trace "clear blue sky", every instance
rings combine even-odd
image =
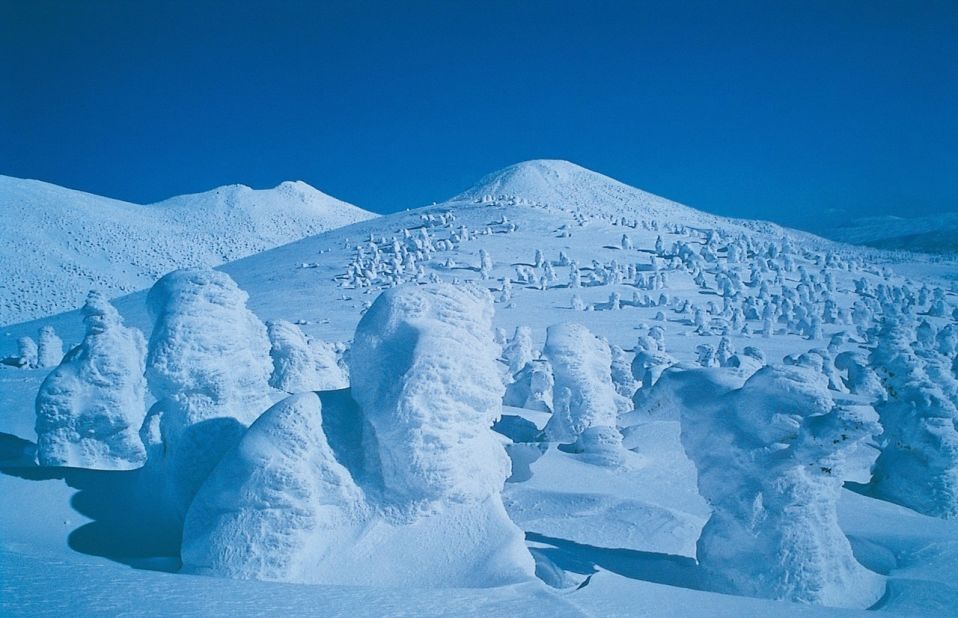
[[[958,2],[809,0],[797,2],[464,2],[324,2],[0,0],[0,174],[34,178],[141,203],[234,182],[263,188],[287,179],[302,179],[335,196],[379,212],[423,205],[458,193],[487,172],[530,158],[564,158],[703,210],[812,226],[842,216],[958,210]]]

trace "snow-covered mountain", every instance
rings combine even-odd
[[[33,400],[50,369],[0,368],[0,550],[0,581],[10,582],[10,603],[42,612],[132,611],[160,600],[182,612],[268,613],[280,597],[291,614],[414,615],[833,615],[824,605],[874,608],[902,614],[954,614],[958,603],[957,521],[920,511],[907,495],[933,473],[950,478],[932,440],[916,445],[938,468],[923,470],[900,452],[889,467],[890,495],[870,494],[871,468],[882,448],[876,406],[885,390],[909,394],[899,415],[925,424],[887,430],[900,441],[935,427],[945,445],[956,430],[948,406],[953,370],[956,294],[953,264],[842,244],[768,223],[720,218],[657,197],[564,161],[530,161],[502,170],[446,202],[358,222],[224,264],[214,272],[178,272],[155,287],[115,299],[116,316],[97,299],[86,309],[7,326],[0,341],[0,355],[51,355],[48,330],[43,354],[19,340],[49,326],[76,350],[43,387],[44,423],[106,388],[83,379],[85,364],[110,359],[101,331],[135,349],[132,327],[150,337],[145,404],[128,413],[143,420],[146,467],[123,472],[36,466],[37,448],[89,439],[64,432],[38,439]],[[179,527],[161,522],[165,510],[141,506],[157,476],[172,475]],[[880,332],[888,324],[918,323],[914,352],[908,332]],[[221,460],[210,454],[210,444],[233,440]],[[894,497],[896,468],[913,474]],[[491,435],[487,420],[502,413]]]
[[[5,222],[0,228],[0,324],[13,323],[78,307],[89,290],[95,288],[112,297],[147,287],[164,273],[176,268],[194,265],[214,266],[347,224],[371,218],[373,214],[329,196],[302,182],[285,182],[270,190],[255,190],[242,185],[225,186],[202,193],[174,197],[156,204],[142,205],[102,197],[38,181],[0,176],[0,214]]]
[[[847,224],[833,227],[822,231],[823,235],[838,241],[890,250],[901,250],[940,254],[958,254],[958,213],[951,212],[921,217],[904,217],[890,216],[865,218],[854,220]]]

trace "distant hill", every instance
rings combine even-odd
[[[5,222],[0,227],[0,324],[10,324],[78,307],[90,289],[96,288],[113,297],[147,287],[165,272],[187,265],[217,265],[344,225],[372,218],[376,215],[327,195],[302,182],[285,182],[269,190],[255,190],[243,185],[225,186],[202,193],[175,197],[155,204],[140,205],[73,190],[40,181],[0,176],[0,214]]]

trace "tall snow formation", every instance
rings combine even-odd
[[[182,517],[199,486],[227,450],[235,444],[247,426],[269,407],[270,346],[265,326],[246,306],[247,296],[227,274],[209,269],[182,269],[165,275],[149,292],[147,303],[155,322],[149,345],[146,374],[150,390],[157,400],[148,413],[140,433],[148,451],[150,467],[162,477],[167,498],[175,516]]]
[[[351,391],[298,394],[275,405],[254,423],[236,447],[227,453],[196,497],[185,521],[182,553],[185,570],[196,573],[309,583],[433,587],[487,587],[532,580],[535,568],[521,532],[508,518],[499,495],[510,470],[510,461],[489,427],[500,414],[503,388],[496,361],[497,349],[492,336],[492,297],[476,287],[440,285],[394,287],[380,295],[359,323],[350,353]]]
[[[875,495],[909,507],[924,514],[947,518],[958,518],[958,383],[952,366],[940,371],[942,364],[949,365],[951,360],[915,338],[916,333],[902,318],[889,316],[883,321],[878,342],[869,359],[885,392],[875,405],[885,431],[881,441],[881,451],[874,467],[871,488]]]
[[[63,360],[63,341],[57,336],[53,327],[48,325],[41,328],[39,332],[37,359],[37,366],[41,368],[55,367]]]
[[[776,365],[762,367],[739,388],[722,393],[706,388],[686,391],[686,400],[681,403],[682,440],[685,451],[698,470],[698,489],[714,509],[697,542],[697,558],[712,589],[727,593],[844,607],[869,607],[884,594],[883,578],[861,566],[854,558],[849,542],[838,525],[836,506],[842,486],[843,467],[848,452],[881,428],[862,414],[861,407],[840,407],[832,402],[824,376],[808,367]],[[687,377],[703,375],[705,385],[714,383],[705,369],[685,372]]]
[[[18,348],[17,354],[18,362],[18,366],[24,368],[36,368],[38,365],[38,348],[33,339],[28,336],[19,337],[17,344]]]
[[[476,502],[498,494],[511,469],[509,459],[489,428],[500,415],[504,388],[495,362],[497,350],[492,337],[493,304],[488,294],[470,286],[435,285],[426,291],[414,286],[384,292],[359,322],[349,357],[353,396],[363,411],[379,453],[386,502],[403,513],[412,513],[437,501]]]
[[[270,354],[273,364],[273,369],[269,384],[273,387],[291,394],[310,391],[331,390],[348,387],[348,381],[337,363],[335,352],[323,342],[311,342],[297,325],[284,320],[278,320],[268,323],[268,333],[271,344]]]
[[[608,343],[592,334],[584,325],[573,323],[564,323],[548,327],[543,356],[552,364],[554,376],[554,411],[545,429],[551,440],[566,443],[575,443],[579,451],[612,454],[621,446],[621,437],[616,427],[618,408],[616,388],[612,381],[612,355]]]
[[[49,374],[41,386],[36,399],[37,458],[41,465],[108,470],[122,470],[138,468],[146,461],[146,453],[138,432],[145,415],[145,390],[144,367],[146,348],[144,337],[137,329],[123,326],[120,315],[101,293],[91,292],[82,311],[87,332],[82,342],[65,356],[59,366]]]

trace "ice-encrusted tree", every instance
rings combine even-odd
[[[38,342],[37,367],[44,368],[55,367],[63,360],[63,342],[56,334],[55,329],[51,326],[47,325],[42,327],[39,332]]]
[[[20,368],[36,368],[38,365],[38,349],[37,345],[32,338],[25,336],[19,338],[17,343],[18,347],[18,352],[17,356]]]
[[[537,355],[533,344],[531,327],[525,326],[518,326],[515,330],[514,336],[506,345],[502,351],[502,358],[508,367],[509,374],[513,376],[523,369],[527,363],[533,360]]]
[[[124,326],[120,315],[102,294],[91,291],[82,310],[86,331],[83,341],[66,355],[59,366],[50,373],[40,387],[36,401],[37,458],[41,465],[108,470],[122,470],[138,468],[145,462],[146,454],[138,432],[145,416],[145,393],[144,364],[146,349],[144,337],[137,329]]]
[[[312,583],[431,587],[488,587],[533,580],[534,566],[521,532],[505,513],[500,493],[511,466],[490,425],[500,415],[503,390],[491,328],[492,297],[474,286],[435,285],[403,286],[384,291],[359,322],[350,353],[351,393],[302,393],[276,404],[252,425],[242,441],[224,457],[192,503],[184,530],[182,554],[186,571],[217,575]]]
[[[838,525],[836,507],[843,481],[843,467],[848,451],[881,429],[854,407],[846,408],[832,402],[823,374],[802,366],[770,365],[759,370],[740,387],[720,394],[712,388],[714,370],[703,369],[685,373],[686,379],[702,376],[701,388],[686,389],[686,399],[680,402],[683,447],[697,468],[699,492],[714,509],[698,540],[696,554],[710,588],[721,592],[826,605],[863,608],[871,606],[884,592],[883,579],[856,562],[848,540]]]
[[[348,381],[337,363],[335,352],[323,342],[310,341],[297,325],[282,319],[267,323],[268,333],[271,345],[270,352],[273,368],[269,383],[275,388],[290,393],[339,389],[348,386]]]
[[[874,465],[871,489],[874,495],[899,503],[925,514],[947,518],[958,518],[958,408],[953,397],[946,392],[944,379],[934,380],[927,374],[925,361],[916,354],[915,333],[904,317],[889,315],[883,320],[877,344],[870,356],[869,363],[876,373],[885,393],[875,404],[885,431],[880,444],[881,451]]]
[[[621,436],[615,423],[619,409],[616,390],[611,377],[612,355],[608,344],[579,323],[565,323],[549,326],[543,355],[553,366],[556,396],[553,413],[544,430],[551,440],[574,445],[573,450],[592,455],[601,460],[618,461],[621,444]],[[562,400],[562,407],[558,393],[568,389],[568,401]]]
[[[246,428],[269,406],[270,346],[265,325],[246,307],[247,296],[228,275],[219,271],[198,268],[177,270],[161,278],[148,293],[147,303],[155,322],[149,345],[146,368],[149,389],[157,400],[147,415],[140,433],[148,452],[148,470],[157,477],[162,487],[162,497],[174,518],[182,517],[196,491],[224,453],[236,443]]]

